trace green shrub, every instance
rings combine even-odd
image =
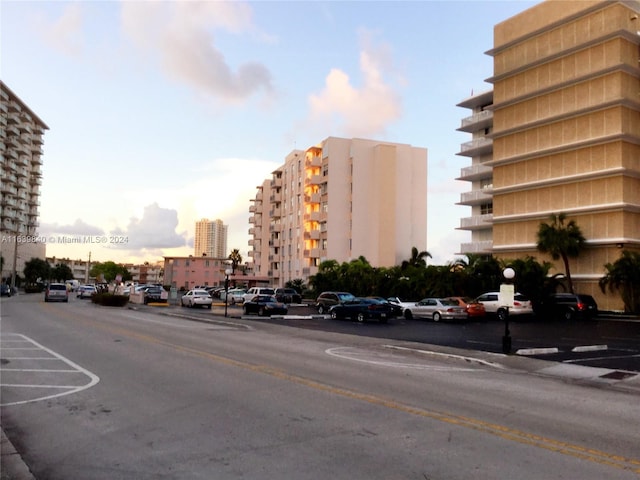
[[[91,300],[93,303],[105,306],[122,307],[128,303],[129,297],[124,295],[117,295],[110,293],[105,292],[101,293],[96,293],[91,296]]]

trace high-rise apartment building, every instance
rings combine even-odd
[[[304,150],[295,150],[286,157],[284,165],[272,172],[272,177],[261,184],[250,208],[249,251],[255,275],[270,277],[275,285],[282,285],[293,279],[306,279],[317,272],[318,265],[325,260],[335,260],[340,263],[363,256],[374,266],[396,266],[411,255],[412,246],[425,251],[427,243],[427,149],[404,144],[383,142],[373,140],[330,137],[319,144]]]
[[[228,256],[227,247],[227,226],[223,224],[222,220],[218,219],[211,221],[207,219],[202,219],[196,222],[195,229],[195,245],[194,252],[195,256],[205,256],[217,258],[225,258]]]
[[[3,258],[2,279],[9,278],[14,270],[21,277],[25,262],[34,257],[45,259],[45,244],[37,241],[36,231],[38,226],[40,188],[42,177],[41,171],[43,150],[42,148],[44,132],[48,127],[4,82],[0,81],[0,170],[1,174],[0,191],[0,235],[1,239],[0,250]]]
[[[489,80],[493,85],[493,158],[485,164],[492,167],[493,185],[493,253],[502,258],[516,258],[528,255],[558,263],[536,251],[536,236],[540,223],[548,221],[551,214],[564,213],[578,224],[587,240],[587,250],[572,262],[572,274],[578,290],[596,296],[602,309],[621,308],[622,304],[617,296],[606,296],[598,289],[598,279],[605,274],[604,265],[616,261],[623,249],[640,250],[640,36],[640,6],[639,2],[586,0],[580,2],[550,0],[537,5],[495,26],[494,31],[494,48],[487,53],[494,57],[494,74]],[[556,265],[557,271],[563,272],[563,265]]]
[[[462,144],[458,155],[471,157],[471,166],[463,168],[458,180],[466,181],[471,183],[471,191],[462,192],[459,204],[471,207],[471,216],[460,219],[460,230],[471,231],[471,242],[462,244],[460,254],[491,254],[493,243],[493,231],[492,227],[493,211],[493,176],[492,167],[487,164],[493,159],[493,142],[490,136],[493,128],[493,112],[491,108],[493,101],[493,91],[489,90],[478,94],[472,95],[457,105],[471,110],[471,115],[462,119],[461,126],[458,130],[472,134],[472,139]]]

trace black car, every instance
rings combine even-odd
[[[353,294],[346,292],[337,292],[327,291],[321,293],[317,298],[316,303],[316,307],[319,313],[323,314],[328,311],[330,307],[336,305],[354,301],[356,298]]]
[[[249,314],[256,313],[260,316],[269,316],[275,314],[288,314],[288,307],[285,303],[279,302],[273,295],[256,295],[250,300],[243,303],[243,310],[244,314]]]
[[[389,304],[392,309],[393,313],[393,316],[396,317],[402,316],[404,312],[404,308],[400,305],[396,303],[391,302],[390,300],[382,297],[375,297],[371,296],[373,297],[365,297],[381,301],[385,303]]]
[[[354,300],[329,307],[329,313],[333,319],[346,319],[357,320],[359,323],[369,319],[377,320],[381,323],[387,323],[388,319],[395,316],[393,307],[388,301],[372,298],[355,298]]]
[[[4,296],[11,297],[12,295],[11,286],[3,283],[4,284],[0,284],[0,296]]]
[[[292,288],[276,288],[275,291],[275,295],[274,295],[279,302],[290,304],[291,303],[298,304],[302,302],[302,298],[300,294],[296,290]]]
[[[166,299],[163,299],[162,296],[164,291],[163,287],[157,286],[151,286],[144,289],[144,304],[162,302],[166,302]]]
[[[598,313],[598,307],[596,301],[592,296],[583,294],[556,293],[550,295],[543,299],[539,309],[539,313],[545,316],[556,318],[562,318],[566,320],[583,319],[587,320],[595,318]]]

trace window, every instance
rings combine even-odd
[[[493,212],[493,206],[492,201],[491,203],[483,204],[482,204],[480,209],[482,215],[488,214],[492,214]]]

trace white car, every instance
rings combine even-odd
[[[212,302],[212,298],[206,290],[200,289],[194,289],[189,291],[181,297],[181,306],[186,306],[192,308],[196,306],[205,307],[211,310]]]
[[[465,307],[460,306],[458,302],[446,299],[436,298],[426,298],[412,304],[407,302],[400,304],[403,308],[403,314],[406,319],[417,318],[426,318],[437,322],[441,320],[468,320],[468,314]]]
[[[500,320],[504,320],[507,312],[507,307],[500,305],[499,298],[499,292],[489,292],[476,297],[475,301],[484,305],[487,314],[492,315],[496,315]],[[509,307],[508,310],[509,315],[533,315],[533,308],[531,302],[527,297],[520,293],[515,293],[513,307]]]
[[[83,285],[79,287],[78,288],[76,297],[82,299],[87,298],[91,298],[92,295],[97,293],[97,288],[93,285]]]
[[[232,305],[238,303],[243,303],[244,299],[244,294],[246,293],[246,289],[237,288],[233,289],[229,289],[225,294],[225,291],[220,292],[220,299],[225,302],[225,298],[228,298],[228,303]]]

